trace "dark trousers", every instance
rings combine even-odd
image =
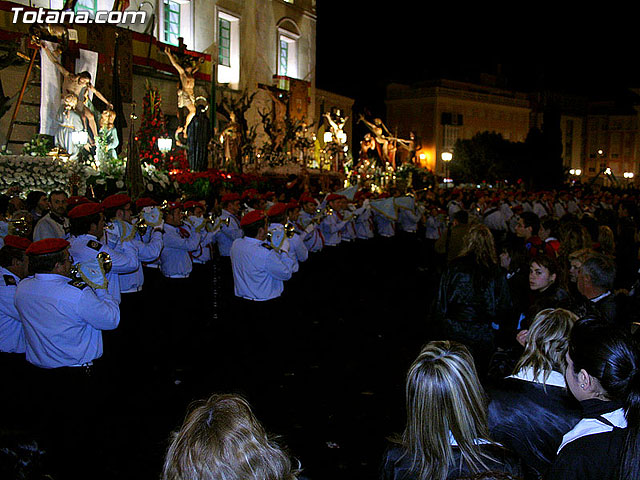
[[[226,372],[225,384],[239,388],[247,392],[256,392],[276,387],[285,370],[295,362],[287,342],[289,325],[294,319],[288,318],[286,311],[286,304],[281,297],[266,301],[253,301],[235,297],[232,300],[232,320],[217,331],[222,335],[217,340],[218,350],[221,354],[221,367]]]
[[[191,369],[195,364],[197,354],[202,342],[202,320],[198,303],[193,297],[194,284],[191,278],[171,278],[163,277],[159,290],[161,297],[160,303],[162,307],[158,312],[156,320],[156,326],[153,330],[153,356],[163,369],[171,371]]]
[[[53,476],[67,479],[86,478],[86,473],[104,461],[103,453],[105,446],[105,414],[113,405],[113,389],[107,387],[97,360],[92,367],[64,367],[52,369],[43,369],[30,365],[27,374],[30,385],[29,415],[28,420],[34,422],[33,427],[40,443],[55,463],[54,469],[58,475]]]

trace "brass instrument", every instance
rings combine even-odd
[[[98,252],[97,257],[98,261],[103,268],[103,269],[105,273],[109,273],[111,271],[112,267],[112,260],[110,256],[107,252]]]
[[[112,270],[112,261],[110,255],[106,252],[99,252],[96,256],[95,260],[97,263],[100,270],[97,269],[94,261],[79,262],[71,266],[70,274],[73,279],[77,281],[83,282],[89,285],[93,288],[107,288],[108,282],[106,275]]]
[[[31,235],[32,230],[33,222],[31,214],[25,211],[16,211],[13,215],[8,221],[8,232],[10,235],[14,235],[27,238]]]
[[[286,237],[290,239],[291,238],[296,234],[295,226],[293,224],[289,223],[288,223],[284,225],[285,235]]]
[[[333,209],[330,207],[326,207],[323,209],[316,209],[316,215],[313,217],[312,221],[318,224],[322,222],[323,218],[326,216],[333,215]]]
[[[135,221],[133,224],[137,231],[143,236],[145,235],[149,226],[148,225],[143,215],[141,214],[140,214],[135,217],[134,216]]]
[[[220,218],[220,216],[216,216],[212,213],[208,213],[210,214],[205,219],[207,231],[214,232],[220,230],[224,226],[230,226],[231,217],[227,217],[223,219]]]

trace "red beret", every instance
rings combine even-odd
[[[68,214],[68,218],[78,218],[93,215],[103,211],[103,208],[101,204],[93,202],[89,202],[87,203],[83,203],[76,206],[71,209]]]
[[[107,197],[102,201],[102,205],[105,209],[108,208],[112,208],[124,206],[128,203],[131,203],[131,198],[126,194],[114,194]]]
[[[176,202],[166,202],[165,206],[164,204],[164,208],[166,211],[170,211],[172,210],[182,208],[183,205],[178,201],[174,201]]]
[[[287,203],[287,208],[290,209],[299,208],[300,206],[299,202],[293,199]]]
[[[302,203],[313,203],[315,204],[316,202],[314,198],[308,194],[304,193],[305,194],[302,194],[299,200]]]
[[[158,206],[157,202],[150,198],[146,197],[142,197],[135,201],[137,209],[138,208],[142,208],[150,206]]]
[[[345,196],[333,193],[332,193],[327,196],[326,200],[329,202],[340,199],[346,198]]]
[[[61,251],[70,246],[68,241],[63,239],[57,238],[47,238],[40,240],[36,241],[30,244],[26,251],[27,254],[34,255],[53,253]]]
[[[222,196],[221,201],[225,203],[227,202],[231,202],[236,201],[241,199],[239,194],[234,192],[230,193],[228,193]]]
[[[281,215],[285,212],[287,208],[287,204],[282,202],[279,202],[270,207],[266,212],[267,216],[276,216]]]
[[[240,222],[240,225],[243,226],[251,224],[265,219],[265,215],[264,211],[255,209],[249,212],[243,216]]]
[[[199,201],[191,200],[188,201],[184,203],[184,208],[187,209],[191,209],[196,207],[205,208],[203,204]]]
[[[87,197],[83,196],[72,196],[67,198],[67,205],[70,206],[74,206],[85,203],[89,203],[90,201]]]
[[[21,250],[26,251],[32,242],[26,238],[14,235],[6,235],[4,238],[4,245],[16,248]]]

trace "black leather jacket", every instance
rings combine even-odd
[[[487,325],[494,323],[501,325],[508,321],[512,308],[510,290],[505,275],[499,267],[489,270],[479,267],[471,257],[465,256],[454,260],[443,274],[440,283],[436,305],[436,313],[439,318],[450,321],[472,323],[481,323]]]

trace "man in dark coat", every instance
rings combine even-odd
[[[616,274],[615,262],[612,258],[606,255],[598,253],[594,253],[588,257],[582,265],[578,274],[577,283],[578,291],[583,295],[585,302],[585,308],[587,312],[601,317],[611,323],[616,323],[626,321],[622,318],[618,318],[617,312],[618,308],[616,297],[613,291],[613,287]]]

